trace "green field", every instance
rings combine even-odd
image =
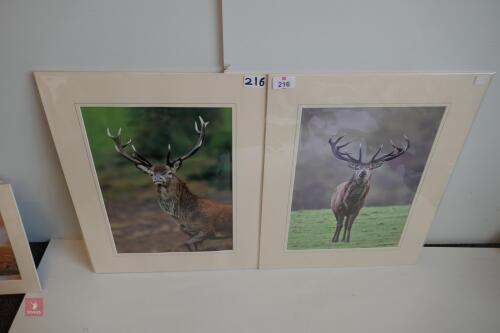
[[[292,211],[287,248],[291,250],[321,249],[340,248],[360,248],[383,247],[397,246],[399,242],[409,211],[410,205],[403,206],[371,207],[364,207],[354,222],[351,231],[351,242],[347,243],[343,242],[333,243],[331,241],[336,225],[335,217],[330,209]],[[343,233],[343,229],[340,235],[341,240]]]

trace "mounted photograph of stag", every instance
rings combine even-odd
[[[340,149],[348,147],[351,142],[341,143],[342,136],[337,139],[330,138],[329,142],[334,157],[342,161],[348,162],[349,168],[353,169],[353,173],[350,179],[337,186],[332,196],[331,203],[331,209],[337,221],[335,232],[331,242],[338,242],[341,230],[344,229],[342,241],[350,242],[350,234],[354,221],[359,213],[364,204],[371,185],[371,171],[382,166],[384,162],[394,159],[404,154],[410,148],[410,140],[405,136],[406,146],[396,146],[391,140],[392,152],[385,154],[381,154],[384,145],[381,145],[369,161],[363,161],[362,148],[362,144],[359,145],[359,154],[356,159],[347,151]]]
[[[225,107],[82,107],[81,111],[93,160],[117,253],[152,253],[232,250],[233,245],[232,170],[232,109]]]
[[[426,106],[412,107],[387,107],[305,108],[301,110],[300,130],[298,134],[295,170],[287,244],[289,250],[353,248],[394,247],[399,244],[412,203],[421,179],[444,113],[445,107]]]

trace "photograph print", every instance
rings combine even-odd
[[[19,270],[16,261],[15,257],[5,225],[2,217],[0,213],[0,280],[18,280],[21,278]]]
[[[295,170],[287,243],[287,250],[397,247],[401,239],[412,203],[417,190],[445,111],[445,106],[392,107],[302,107]]]
[[[231,107],[155,107],[86,106],[80,108],[88,142],[117,253],[155,253],[233,250],[233,182],[232,159],[233,116]]]

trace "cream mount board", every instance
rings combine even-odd
[[[12,189],[10,185],[3,183],[0,179],[0,283],[0,295],[5,294],[18,294],[41,291],[41,287],[36,269],[30,248],[22,223]]]
[[[248,89],[243,87],[243,74],[179,74],[104,72],[36,72],[35,77],[50,128],[94,270],[98,272],[138,272],[257,268],[265,111],[265,89]],[[125,157],[115,150],[113,140],[108,134],[117,138],[119,133]],[[197,213],[189,218],[198,224],[183,225],[182,219],[188,211]],[[126,144],[130,136],[135,147]],[[168,250],[165,244],[173,244]]]
[[[268,89],[266,123],[266,140],[261,225],[260,268],[320,267],[413,264],[417,258],[469,129],[493,74],[376,74],[294,75],[295,87],[281,90]],[[269,77],[270,81],[291,74],[276,74]],[[384,147],[376,153],[382,143]]]

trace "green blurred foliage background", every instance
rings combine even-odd
[[[171,146],[173,159],[188,152],[194,145],[198,138],[194,125],[200,115],[208,123],[205,142],[197,153],[183,163],[176,175],[187,184],[191,192],[201,197],[224,203],[232,203],[232,108],[219,107],[100,107],[82,107],[81,112],[100,187],[118,252],[157,252],[180,251],[176,247],[185,235],[175,227],[174,221],[162,211],[157,203],[157,190],[150,177],[140,171],[130,162],[115,152],[113,141],[106,135],[108,127],[113,135],[121,128],[122,143],[131,139],[138,152],[155,165],[164,164],[169,143]],[[130,145],[127,151],[131,152]]]
[[[172,159],[189,151],[195,143],[198,137],[194,127],[195,120],[199,123],[198,116],[209,122],[205,142],[203,146],[197,153],[184,163],[177,175],[186,182],[197,181],[205,183],[199,195],[215,196],[217,191],[231,191],[232,121],[231,108],[189,107],[82,107],[82,114],[92,155],[103,194],[108,199],[125,197],[129,198],[134,197],[134,193],[117,193],[112,189],[118,189],[122,191],[134,191],[132,184],[128,190],[115,183],[125,181],[112,176],[122,174],[128,178],[132,177],[139,186],[151,181],[148,177],[137,170],[132,164],[116,153],[111,139],[107,137],[106,131],[108,127],[112,134],[116,134],[119,128],[122,128],[122,143],[130,138],[139,153],[148,159],[153,165],[165,163],[168,144],[171,145]]]

